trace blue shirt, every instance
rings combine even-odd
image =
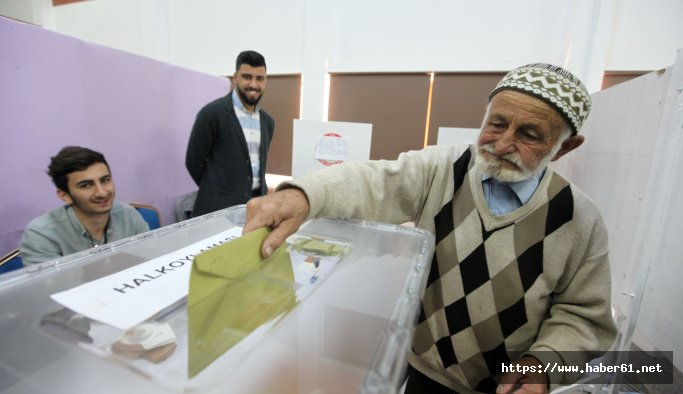
[[[538,186],[545,172],[545,169],[529,179],[517,182],[501,182],[494,179],[490,174],[482,174],[482,184],[484,195],[490,210],[494,215],[499,216],[515,210],[525,204],[530,200]]]
[[[261,137],[260,116],[259,111],[261,107],[257,104],[253,113],[247,111],[239,97],[236,89],[233,88],[232,97],[235,113],[242,128],[248,148],[252,170],[252,189],[256,190],[260,188],[260,143]]]

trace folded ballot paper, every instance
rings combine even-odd
[[[292,238],[296,242],[290,250],[284,245],[275,250],[269,258],[264,260],[260,255],[261,245],[268,233],[269,229],[260,229],[196,256],[192,268],[188,298],[188,377],[193,377],[232,347],[256,331],[263,332],[292,310],[316,283],[319,276],[331,270],[339,259],[349,250],[350,245],[342,243],[330,243],[305,237]],[[320,265],[324,257],[327,264]]]

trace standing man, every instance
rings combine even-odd
[[[128,204],[114,202],[115,188],[108,164],[101,153],[86,148],[75,146],[66,146],[52,159],[47,171],[57,188],[57,196],[67,204],[30,221],[22,236],[20,250],[23,264],[33,264],[43,262],[148,231],[148,225],[136,210]]]
[[[191,176],[199,188],[192,214],[197,216],[235,205],[246,203],[252,197],[264,195],[268,192],[265,177],[268,149],[274,133],[274,120],[258,104],[265,90],[267,80],[265,58],[255,51],[244,51],[238,55],[236,62],[236,71],[233,77],[234,88],[228,94],[209,103],[200,110],[196,118],[189,141],[186,156],[186,166]]]
[[[577,187],[547,165],[580,146],[585,137],[578,133],[591,107],[590,96],[578,77],[559,67],[547,64],[532,64],[510,71],[491,93],[478,140],[473,146],[437,146],[401,154],[397,161],[375,161],[335,165],[279,186],[280,191],[248,202],[244,233],[265,226],[274,229],[262,244],[262,255],[267,256],[307,219],[323,216],[350,217],[397,223],[410,221],[436,235],[436,248],[410,352],[406,393],[547,393],[549,383],[572,383],[580,374],[537,366],[580,366],[608,350],[617,336],[611,312],[607,232],[596,205]]]

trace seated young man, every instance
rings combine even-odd
[[[86,148],[75,146],[66,146],[51,161],[47,171],[57,188],[57,195],[66,204],[30,221],[23,234],[20,247],[21,255],[24,264],[36,264],[141,233],[149,230],[148,225],[134,208],[127,204],[114,202],[115,188],[108,164],[101,153]]]

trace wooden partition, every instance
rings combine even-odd
[[[647,72],[637,71],[626,71],[622,72],[616,71],[604,72],[601,89],[606,89],[613,86],[630,80],[637,77],[645,74]]]
[[[271,174],[286,175],[291,175],[292,151],[293,119],[299,119],[300,107],[300,95],[301,75],[269,75],[266,89],[261,103],[262,107],[275,119],[275,133],[270,147],[268,159],[267,172]]]
[[[399,153],[410,150],[423,148],[423,144],[429,88],[429,75],[425,73],[417,74],[336,74],[331,76],[329,111],[329,121],[370,123],[374,126],[371,146],[370,159],[396,159]]]
[[[395,159],[399,153],[424,147],[425,131],[428,115],[430,74],[426,73],[415,74],[334,74],[331,79],[329,120],[334,121],[373,123],[373,137],[371,151],[371,159]],[[479,127],[483,117],[487,96],[505,73],[482,74],[478,73],[464,73],[460,74],[436,74],[432,89],[431,110],[428,128],[428,145],[436,144],[438,127]]]
[[[428,143],[430,145],[435,145],[437,140],[439,127],[451,127],[480,128],[489,94],[506,73],[488,73],[484,74],[470,73],[450,73],[446,74],[438,73],[435,77],[434,81]]]

